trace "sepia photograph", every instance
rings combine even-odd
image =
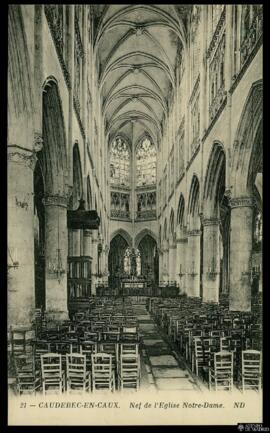
[[[8,197],[7,235],[8,426],[119,426],[126,425],[233,426],[240,431],[270,431],[263,423],[263,253],[263,5],[257,4],[13,4],[8,6],[7,133],[7,175]]]

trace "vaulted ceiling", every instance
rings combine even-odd
[[[121,132],[134,142],[147,132],[157,144],[161,139],[163,119],[168,115],[168,99],[176,84],[175,68],[182,49],[185,49],[186,44],[187,20],[191,5],[92,5],[94,13],[94,47],[99,73],[99,85],[101,93],[103,115],[105,120],[105,130],[109,140]]]

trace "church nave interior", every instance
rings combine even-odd
[[[263,5],[94,5],[40,5],[10,5],[8,13],[8,378],[10,394],[86,393],[152,390],[156,391],[262,391],[262,164],[263,158],[262,139],[262,31]]]

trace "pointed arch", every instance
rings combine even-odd
[[[73,182],[72,203],[74,209],[76,209],[77,208],[79,204],[79,200],[83,198],[83,181],[82,170],[80,154],[79,147],[78,143],[75,143],[73,147]]]
[[[57,82],[53,77],[49,77],[45,82],[43,87],[42,102],[42,133],[44,146],[39,155],[44,175],[45,181],[46,194],[58,194],[60,193],[64,195],[66,186],[67,168],[67,157],[66,134],[62,105]]]
[[[199,210],[199,200],[200,186],[198,178],[196,174],[194,174],[191,183],[190,191],[189,196],[188,208],[189,226],[190,229],[197,229],[200,227]]]
[[[177,226],[181,226],[179,227],[182,228],[184,224],[184,220],[185,204],[185,200],[183,195],[181,192],[178,205],[177,216]]]
[[[175,228],[174,211],[172,207],[170,215],[170,228],[169,237],[172,239],[176,238],[175,237]]]
[[[122,229],[117,229],[111,234],[110,241],[111,241],[118,235],[122,236],[125,240],[130,248],[131,246],[132,248],[133,241],[132,243],[132,238],[128,232],[126,230]]]
[[[90,177],[88,174],[87,179],[87,207],[90,211],[92,209],[93,203],[92,191],[91,186]]]
[[[154,232],[149,229],[144,229],[138,233],[135,238],[135,243],[134,241],[135,248],[138,248],[138,246],[143,238],[148,235],[153,238],[156,242],[157,244],[158,240],[157,237]]]
[[[218,217],[217,212],[221,194],[224,193],[225,188],[226,168],[226,157],[224,147],[221,142],[214,142],[209,158],[206,173],[204,185],[203,197],[204,201],[204,217]]]
[[[262,80],[259,80],[252,85],[241,116],[236,133],[232,155],[232,179],[233,193],[234,197],[252,194],[254,179],[252,179],[252,173],[257,171],[255,167],[262,165],[262,158],[263,154],[262,149],[262,143],[263,93],[263,89]]]

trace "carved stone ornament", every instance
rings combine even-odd
[[[175,241],[178,243],[187,243],[188,242],[188,238],[180,238]]]
[[[189,230],[187,234],[189,235],[187,236],[199,236],[201,234],[201,230],[199,229],[195,229],[193,230]]]
[[[43,147],[43,141],[42,134],[39,132],[35,132],[34,135],[34,151],[37,152],[41,151]]]
[[[55,195],[46,195],[43,200],[44,205],[47,206],[52,206],[67,207],[68,199],[68,198],[69,197],[58,194],[53,194]]]
[[[26,149],[16,145],[11,145],[9,146],[8,147],[8,161],[11,162],[22,165],[33,170],[34,170],[36,164],[37,158],[35,154],[32,150]]]
[[[255,206],[255,202],[253,197],[240,197],[238,198],[231,198],[229,202],[231,208],[244,207],[251,207]]]
[[[206,218],[202,220],[203,227],[204,226],[209,226],[218,225],[220,224],[220,220],[217,218]]]

